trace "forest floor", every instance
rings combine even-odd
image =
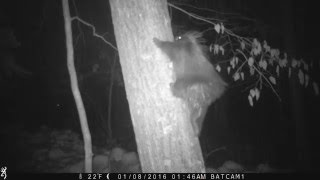
[[[0,156],[1,167],[6,166],[10,172],[25,172],[48,173],[72,173],[83,172],[83,158],[84,154],[83,147],[83,142],[80,135],[70,130],[56,130],[43,126],[34,132],[26,131],[21,125],[15,124],[8,126],[0,126],[0,137],[1,143]],[[124,167],[126,168],[131,168],[130,171],[140,171],[140,167],[138,157],[135,152],[127,152],[115,147],[112,151],[115,153],[110,152],[110,149],[93,146],[93,151],[94,155],[93,160],[93,172],[109,172],[110,158],[119,152],[121,152],[125,162],[133,161],[134,167]],[[256,167],[250,170],[247,169],[242,165],[230,160],[225,160],[220,167],[211,168],[207,168],[207,172],[219,173],[234,172],[277,172],[277,170],[273,169],[267,164],[260,164]],[[127,166],[119,163],[115,167]]]
[[[16,124],[14,125],[4,127],[3,125],[0,129],[1,142],[1,151],[0,149],[1,157],[1,166],[7,166],[9,172],[37,172],[41,173],[70,172],[81,172],[83,165],[83,157],[84,153],[83,148],[83,142],[81,139],[80,135],[70,130],[54,130],[42,125],[39,131],[31,132],[27,131],[22,127]],[[103,166],[107,166],[109,151],[105,149],[96,147],[94,145],[93,150],[95,157],[99,157],[99,163]]]

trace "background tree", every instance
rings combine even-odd
[[[80,92],[79,88],[78,83],[77,75],[74,63],[74,57],[73,40],[71,23],[72,21],[70,15],[69,4],[68,0],[63,0],[62,2],[63,12],[65,23],[66,46],[67,52],[67,64],[69,72],[72,92],[74,97],[78,112],[82,131],[84,144],[85,158],[85,165],[84,169],[86,173],[91,173],[92,171],[92,145],[91,134],[88,125],[87,117],[86,113]]]

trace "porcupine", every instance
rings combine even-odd
[[[171,84],[171,88],[173,95],[186,101],[191,109],[191,117],[190,117],[194,131],[198,137],[201,131],[205,115],[210,104],[216,101],[223,93],[226,87],[226,84],[215,70],[213,66],[209,61],[207,55],[207,47],[203,44],[204,40],[201,33],[193,31],[192,32],[188,32],[178,38],[174,42],[166,41],[162,41],[156,38],[153,39],[156,46],[162,50],[169,58],[173,64],[173,69],[175,77],[175,82]]]

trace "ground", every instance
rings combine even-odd
[[[1,167],[5,165],[8,169],[8,172],[27,172],[50,173],[74,173],[83,172],[83,157],[84,153],[83,148],[83,143],[80,135],[70,130],[59,130],[51,129],[46,126],[41,126],[38,130],[32,131],[26,131],[21,125],[15,124],[0,127],[1,147]],[[93,146],[93,172],[104,172],[106,173],[111,171],[116,172],[141,172],[138,157],[136,152],[128,152],[118,147],[110,149],[101,147]],[[221,173],[232,172],[278,172],[266,163],[260,163],[257,167],[251,168],[246,168],[242,165],[231,160],[226,160],[218,167],[208,167],[207,172]]]

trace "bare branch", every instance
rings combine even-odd
[[[96,32],[96,28],[91,24],[76,16],[74,17],[72,17],[71,20],[74,21],[72,20],[77,20],[86,25],[92,28],[93,30],[93,34],[94,36],[99,38],[114,49],[115,50],[117,50],[117,48],[111,43],[105,39],[104,38],[104,37],[100,35]]]

